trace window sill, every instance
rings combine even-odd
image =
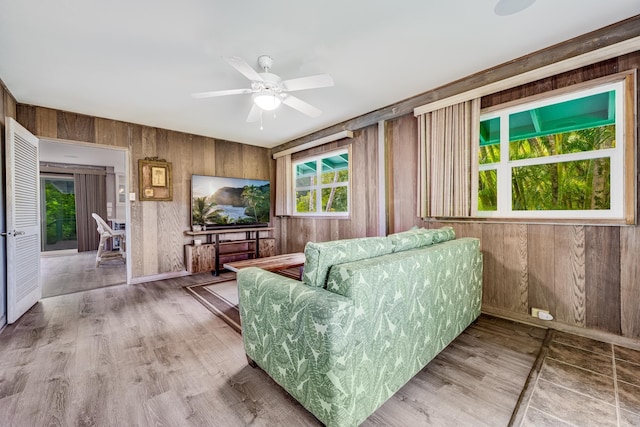
[[[422,218],[426,223],[435,222],[448,222],[471,223],[506,224],[547,225],[599,226],[635,226],[635,223],[628,223],[623,219],[547,219],[519,218],[471,217],[467,218],[459,217],[439,217],[435,218]]]
[[[349,220],[351,219],[349,215],[307,215],[293,214],[295,215],[286,216],[290,218],[301,219],[314,219],[335,220]]]

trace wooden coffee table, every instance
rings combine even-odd
[[[231,271],[238,272],[240,269],[250,267],[257,267],[265,270],[279,273],[289,277],[293,276],[282,271],[292,268],[299,267],[299,273],[294,278],[298,280],[302,278],[303,269],[305,258],[303,253],[293,253],[253,259],[250,259],[222,264],[224,268]]]

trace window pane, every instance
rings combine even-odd
[[[326,188],[322,189],[322,212],[348,212],[347,186],[341,186],[339,187]]]
[[[480,145],[479,154],[480,164],[488,164],[498,162],[500,161],[500,118],[498,117],[492,119],[481,121],[480,126]]]
[[[615,125],[610,125],[576,131],[561,133],[529,138],[524,140],[512,141],[509,147],[511,160],[543,157],[580,152],[592,151],[611,148],[615,148]]]
[[[328,157],[322,159],[322,171],[321,182],[324,184],[339,182],[348,182],[348,156],[347,152],[342,154]]]
[[[349,178],[348,173],[348,169],[343,170],[337,170],[329,172],[323,172],[321,178],[322,184],[327,184],[344,182],[348,182]]]
[[[512,209],[520,211],[527,210],[597,210],[610,209],[610,158],[601,158],[599,159],[554,163],[550,164],[519,167],[513,169],[512,186]]]
[[[478,211],[497,211],[497,170],[488,170],[486,171],[480,171],[479,174],[478,199]]]
[[[312,176],[308,176],[298,177],[296,179],[295,186],[298,187],[307,187],[312,186],[316,184],[316,176],[314,175],[310,175]]]
[[[300,213],[309,212],[316,212],[316,190],[307,190],[303,191],[296,191],[296,212],[302,212]]]
[[[302,163],[295,165],[295,171],[296,183],[299,178],[306,177],[315,176],[316,174],[317,163],[314,159],[314,161],[310,161],[305,163]]]
[[[615,124],[615,90],[610,91],[557,103],[509,115],[509,141],[519,140],[598,127]]]

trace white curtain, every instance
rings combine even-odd
[[[293,197],[292,192],[292,171],[291,154],[276,158],[276,172],[275,195],[275,216],[288,216],[292,215],[292,201]]]
[[[478,160],[480,98],[418,115],[420,144],[418,194],[418,215],[423,218],[432,217],[467,217],[475,215],[477,210]]]

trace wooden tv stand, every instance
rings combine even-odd
[[[250,228],[243,227],[239,228],[230,228],[201,231],[186,231],[185,234],[196,238],[205,238],[201,245],[185,244],[185,266],[190,273],[196,273],[211,271],[214,275],[218,275],[222,269],[222,263],[276,255],[275,254],[275,239],[271,237],[261,236],[261,233],[272,232],[274,227],[260,227]],[[224,236],[226,235],[237,235],[235,236]]]

